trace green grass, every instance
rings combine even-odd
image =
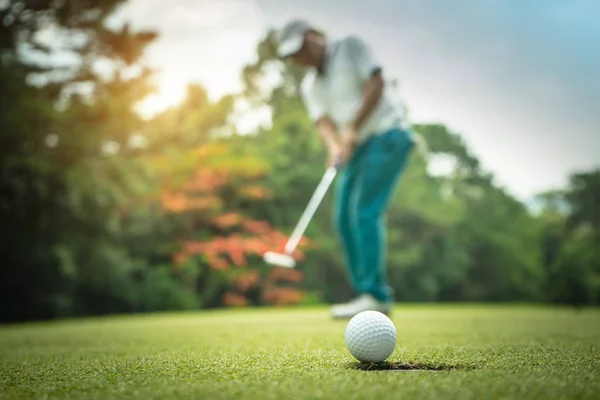
[[[262,310],[241,310],[117,317],[19,325],[0,327],[0,399],[128,399],[132,398],[149,399],[377,399],[600,399],[600,309],[588,309],[578,312],[567,309],[521,306],[455,306],[406,305],[397,307],[392,317],[398,330],[398,346],[387,364],[373,365],[363,371],[346,349],[343,337],[346,321],[330,321],[326,308]],[[381,370],[382,367],[431,368],[435,370]]]

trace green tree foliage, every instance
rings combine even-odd
[[[540,219],[543,224],[542,247],[544,254],[544,265],[547,270],[547,296],[550,301],[575,305],[596,304],[600,302],[600,228],[598,209],[600,202],[600,169],[578,173],[571,175],[569,187],[564,190],[541,194],[540,201],[544,204]]]
[[[139,165],[124,152],[116,155],[110,150],[124,146],[142,122],[133,114],[132,105],[150,91],[145,82],[148,72],[144,70],[130,78],[124,77],[155,35],[147,32],[134,33],[125,28],[116,32],[106,27],[105,21],[123,1],[11,1],[0,12],[3,24],[0,30],[0,84],[2,88],[0,121],[2,188],[2,230],[4,263],[0,280],[4,320],[51,317],[61,315],[128,310],[124,299],[130,292],[127,278],[139,267],[139,262],[121,240],[124,218],[120,210],[146,189]],[[70,56],[76,61],[73,65],[63,66],[43,61],[48,59]],[[111,71],[105,75],[96,70],[100,61],[108,62]],[[53,35],[60,40],[43,42],[44,35]]]
[[[535,219],[523,205],[499,187],[494,185],[492,176],[481,171],[479,161],[469,151],[458,135],[450,133],[442,126],[435,126],[416,127],[421,130],[426,138],[433,154],[443,154],[451,157],[454,166],[452,174],[448,177],[447,182],[454,198],[462,204],[466,212],[453,230],[468,260],[465,271],[466,275],[448,294],[449,298],[455,300],[535,300],[540,298],[544,278],[540,260],[540,249],[538,245],[539,230]]]

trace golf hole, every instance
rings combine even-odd
[[[368,363],[354,362],[349,365],[349,368],[364,371],[382,371],[405,372],[434,371],[449,371],[463,369],[473,369],[478,367],[456,364],[458,365],[445,365],[421,363],[384,362],[376,363]]]

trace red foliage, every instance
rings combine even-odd
[[[213,219],[212,223],[217,227],[223,229],[229,228],[234,226],[238,226],[244,219],[244,217],[237,213],[229,212],[231,213],[226,213],[218,216]]]
[[[180,252],[176,252],[172,257],[172,260],[175,265],[180,265],[184,263],[188,258],[185,252],[183,251],[178,251]]]
[[[192,151],[193,158],[182,158],[160,164],[161,168],[169,170],[164,174],[163,189],[160,199],[163,209],[172,213],[193,212],[201,215],[203,220],[208,219],[211,231],[220,233],[205,241],[189,240],[182,242],[181,249],[172,256],[174,265],[180,265],[193,256],[201,256],[211,268],[217,271],[227,271],[233,268],[242,268],[247,266],[249,257],[262,257],[266,251],[283,251],[288,235],[274,230],[268,222],[255,220],[233,211],[219,214],[219,210],[227,206],[219,195],[219,189],[231,184],[238,195],[258,202],[272,194],[269,190],[252,182],[262,175],[261,171],[233,158],[232,164],[214,163],[215,160],[221,162],[228,151],[227,146],[209,145]],[[295,289],[274,287],[277,282],[300,283],[303,277],[299,271],[272,268],[265,278],[261,276],[258,270],[249,270],[244,274],[233,273],[231,279],[232,290],[224,295],[223,304],[231,306],[247,306],[247,299],[242,295],[251,289],[262,286],[264,300],[269,304],[279,305],[296,303],[302,299],[302,291]],[[310,243],[306,238],[302,238],[293,256],[299,261],[304,260],[304,254],[300,249]],[[172,173],[181,179],[171,179]],[[212,165],[223,165],[218,168]]]
[[[272,230],[268,222],[264,221],[258,221],[248,218],[243,221],[243,225],[244,229],[253,234],[266,234],[271,232]]]
[[[273,284],[279,281],[283,281],[292,282],[298,283],[302,281],[303,277],[303,273],[296,269],[291,269],[273,268],[267,278],[267,284]]]
[[[265,252],[270,251],[277,251],[282,252],[289,237],[281,232],[271,231],[251,237],[245,237],[240,233],[235,233],[228,236],[218,236],[206,241],[188,241],[183,244],[183,248],[181,252],[177,253],[176,258],[181,263],[193,255],[202,254],[209,256],[209,263],[213,268],[220,269],[224,269],[221,260],[215,257],[219,254],[227,257],[233,266],[242,267],[247,265],[247,257],[251,255],[256,255],[262,257]],[[298,248],[293,255],[296,259],[300,261],[304,260],[305,254]],[[300,241],[299,246],[308,244],[309,242],[305,237]]]
[[[260,275],[259,271],[255,270],[251,270],[246,273],[238,276],[234,278],[234,282],[236,287],[238,291],[243,293],[253,288],[258,286],[260,282]]]
[[[242,295],[236,293],[228,292],[226,293],[225,293],[223,297],[223,301],[224,305],[236,307],[242,307],[247,305],[247,299]]]
[[[272,192],[266,188],[259,186],[255,186],[247,185],[240,188],[240,193],[241,195],[251,199],[258,200],[268,198],[272,196]]]
[[[297,304],[303,299],[304,295],[302,291],[294,288],[282,288],[272,287],[264,290],[263,297],[264,301],[271,305],[278,306],[290,305]]]
[[[208,258],[208,262],[213,269],[218,270],[224,270],[228,269],[229,265],[227,261],[223,258],[211,253],[212,254],[207,254]]]
[[[198,168],[191,178],[183,185],[182,189],[186,191],[204,192],[216,189],[226,185],[228,181],[228,177],[226,173],[222,171],[217,171],[206,168]]]
[[[172,213],[176,213],[193,210],[196,211],[204,211],[219,207],[222,200],[215,196],[206,196],[197,198],[191,197],[182,192],[169,192],[162,195],[161,201],[163,209]]]

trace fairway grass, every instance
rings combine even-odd
[[[425,305],[398,305],[391,317],[397,327],[398,344],[387,364],[361,365],[352,358],[344,345],[344,330],[348,321],[331,321],[326,308],[255,309],[125,316],[5,326],[0,328],[0,399],[287,399],[600,399],[600,309],[587,309],[577,312],[570,309],[531,306]]]

